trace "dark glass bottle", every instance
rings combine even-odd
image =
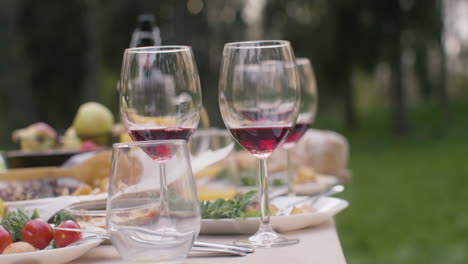
[[[160,46],[161,45],[160,32],[158,27],[154,26],[154,16],[152,15],[145,14],[139,16],[137,20],[137,28],[133,31],[130,47]]]

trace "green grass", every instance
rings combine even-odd
[[[363,115],[360,130],[350,133],[343,132],[348,137],[351,147],[351,158],[350,165],[354,178],[341,196],[350,202],[350,207],[338,215],[336,219],[338,231],[346,259],[350,264],[421,263],[468,263],[468,105],[459,104],[451,106],[445,119],[437,106],[428,106],[412,109],[411,120],[412,128],[410,136],[402,138],[396,138],[391,135],[387,122],[388,118],[384,113]],[[319,122],[320,127],[325,128],[326,124]]]

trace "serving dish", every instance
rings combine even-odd
[[[46,264],[58,264],[67,263],[73,260],[78,258],[84,254],[91,249],[99,245],[104,239],[92,239],[84,241],[78,245],[60,248],[53,248],[49,246],[46,249],[33,252],[10,254],[0,254],[0,263],[4,264],[23,263]],[[94,236],[93,234],[89,234],[83,233],[83,237]],[[95,231],[99,231],[96,227]]]
[[[60,166],[67,160],[74,155],[78,154],[83,153],[83,151],[73,150],[54,150],[31,152],[27,152],[16,150],[14,151],[9,151],[4,153],[4,156],[7,163],[8,168],[20,168],[29,167],[52,166]]]
[[[348,202],[342,199],[331,197],[321,197],[313,204],[314,212],[283,216],[271,216],[271,222],[274,229],[279,232],[285,232],[302,229],[308,227],[321,224],[335,215],[344,209],[348,206]],[[200,234],[222,235],[241,234],[254,234],[258,229],[260,220],[257,216],[252,218],[238,219],[202,219],[202,222]],[[294,197],[276,197],[271,203],[278,207],[280,209],[293,202],[305,198],[300,196]]]
[[[294,184],[293,186],[294,192],[298,195],[312,195],[320,193],[330,188],[330,187],[339,183],[339,180],[334,176],[322,174],[318,174],[315,181],[299,184]]]

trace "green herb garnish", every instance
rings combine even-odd
[[[246,172],[241,172],[240,177],[240,185],[243,186],[255,186],[256,184],[256,172],[252,171],[244,171]]]
[[[218,199],[214,201],[202,201],[200,205],[201,209],[202,219],[210,219],[233,218],[241,218],[250,216],[246,212],[249,202],[256,197],[256,191],[250,191],[230,200]]]
[[[76,222],[75,218],[66,211],[65,210],[61,210],[55,214],[54,219],[55,226],[57,226],[61,224],[63,222],[68,220],[72,220],[72,221]]]
[[[281,179],[275,179],[272,181],[272,185],[276,187],[285,185],[285,182]]]

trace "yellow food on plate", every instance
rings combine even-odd
[[[308,213],[316,211],[316,209],[309,205],[305,205],[298,207],[294,207],[290,214],[290,215],[299,214]]]
[[[107,192],[108,190],[109,181],[109,177],[106,177],[105,179],[104,177],[100,183],[100,187],[99,185],[100,189],[104,192]]]
[[[315,171],[312,168],[302,167],[297,170],[296,178],[295,176],[294,181],[295,184],[300,184],[315,181],[317,180],[317,176]]]
[[[211,166],[200,171],[195,174],[194,177],[195,179],[207,177],[208,178],[212,178],[214,177],[222,171],[223,171],[224,167],[223,164],[216,164],[212,166]]]
[[[248,205],[246,212],[260,212],[260,204],[258,200],[252,200],[254,201],[250,201],[250,202]],[[269,205],[270,212],[270,216],[273,216],[277,215],[278,209],[279,208],[272,204]]]
[[[87,184],[81,184],[72,194],[73,196],[84,195],[88,195],[94,190]]]
[[[197,190],[198,195],[198,199],[206,201],[215,200],[219,198],[226,199],[231,199],[235,197],[237,193],[236,189],[232,187],[220,188],[216,188],[198,187]]]

